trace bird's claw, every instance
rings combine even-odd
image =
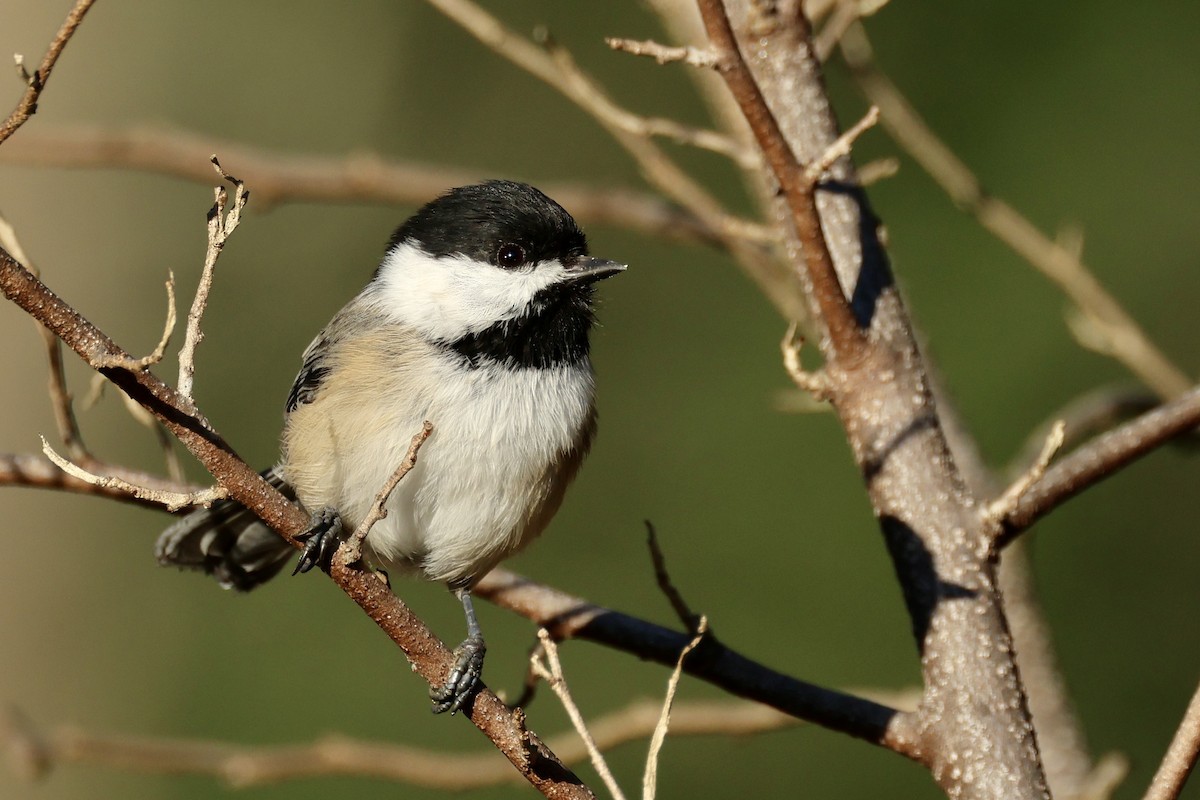
[[[470,636],[454,650],[455,663],[444,685],[430,689],[433,713],[440,714],[448,711],[453,716],[469,702],[481,687],[481,677],[486,647],[482,636]]]
[[[341,542],[342,522],[336,509],[327,507],[312,515],[309,527],[304,531],[296,535],[296,539],[304,543],[304,548],[292,574],[295,575],[308,572],[315,567],[319,567],[324,571],[329,572],[333,557]]]

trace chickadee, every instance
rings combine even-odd
[[[596,427],[593,371],[588,357],[594,283],[625,270],[625,264],[589,257],[585,236],[564,208],[530,185],[497,180],[455,189],[423,207],[396,231],[372,280],[332,320],[308,347],[286,403],[281,463],[263,475],[314,515],[297,572],[328,565],[342,528],[356,529],[426,419],[434,426],[417,463],[389,498],[386,517],[372,528],[363,545],[366,563],[389,574],[410,574],[445,583],[463,603],[468,632],[446,685],[431,691],[434,712],[457,711],[478,686],[485,646],[471,602],[471,589],[484,574],[540,534],[559,507],[590,446]],[[155,548],[159,563],[202,570],[227,588],[250,590],[278,573],[294,550],[238,503],[224,501],[186,516],[162,533]]]

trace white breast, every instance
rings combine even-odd
[[[285,435],[285,473],[302,503],[312,512],[329,505],[337,509],[351,531],[365,515],[379,490],[400,463],[425,418],[435,429],[421,450],[416,467],[400,483],[387,506],[389,514],[373,528],[367,540],[367,555],[385,571],[418,572],[432,580],[468,584],[540,533],[555,510],[588,445],[594,423],[594,385],[589,363],[545,369],[509,369],[495,364],[467,370],[453,354],[429,353],[405,360],[373,383],[352,380],[356,369],[376,356],[356,348],[356,354],[343,358],[315,400],[290,414]],[[425,380],[413,381],[418,361]]]

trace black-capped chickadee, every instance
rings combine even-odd
[[[469,631],[446,686],[431,691],[435,712],[457,711],[478,685],[485,647],[471,602],[471,587],[494,566],[543,532],[588,451],[596,426],[593,371],[588,357],[594,283],[625,270],[623,264],[589,257],[585,236],[564,208],[530,185],[499,180],[458,188],[424,206],[396,231],[372,280],[333,319],[304,352],[302,367],[287,398],[280,464],[263,474],[314,516],[297,572],[328,564],[342,528],[353,531],[368,512],[382,486],[404,458],[411,439],[427,419],[435,426],[416,465],[389,498],[386,517],[372,528],[363,545],[366,563],[389,574],[412,574],[447,584],[462,601]],[[294,550],[245,508],[227,500],[188,515],[162,533],[155,548],[159,563],[203,570],[225,586],[248,591],[277,574]]]

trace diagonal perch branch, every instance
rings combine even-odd
[[[110,381],[151,412],[193,453],[234,499],[243,504],[299,549],[295,535],[307,527],[308,517],[248,466],[209,424],[189,410],[191,403],[146,370],[131,371],[119,368],[97,366]],[[411,610],[377,580],[365,573],[334,564],[330,576],[403,651],[413,667],[430,685],[444,683],[454,657]],[[467,716],[485,734],[533,786],[549,797],[593,798],[591,791],[525,726],[521,717],[509,711],[492,692],[485,690],[478,694]],[[84,360],[93,366],[131,357],[0,248],[0,288],[7,297],[56,334]]]

